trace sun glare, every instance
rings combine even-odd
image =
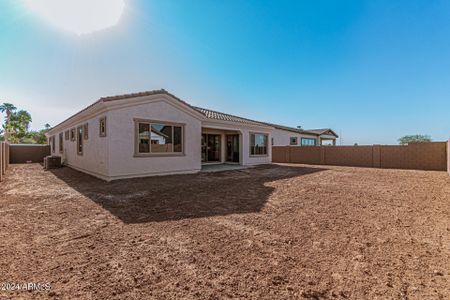
[[[125,5],[123,0],[23,0],[27,8],[38,15],[45,20],[57,27],[80,35],[89,33],[111,27],[117,24],[122,14]]]

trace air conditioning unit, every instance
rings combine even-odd
[[[59,156],[48,156],[44,158],[44,169],[46,170],[58,168],[61,168],[62,164],[61,163],[61,157]]]

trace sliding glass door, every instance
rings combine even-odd
[[[221,137],[220,135],[212,134],[202,134],[202,162],[219,162],[221,161],[220,156],[220,141]]]
[[[240,149],[239,142],[239,136],[238,134],[235,134],[231,135],[227,135],[226,138],[226,146],[227,144],[226,153],[226,161],[228,162],[232,162],[239,163],[240,158],[239,147]]]

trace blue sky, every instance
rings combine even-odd
[[[19,0],[0,0],[0,100],[30,111],[33,117],[33,128],[41,128],[45,123],[56,124],[102,96],[164,88],[192,104],[259,120],[306,128],[330,127],[342,134],[344,144],[396,143],[400,136],[408,134],[430,134],[436,141],[450,138],[450,0],[425,1],[364,0],[352,1],[221,1],[127,0],[118,24],[104,30],[78,35],[58,27],[29,9]]]

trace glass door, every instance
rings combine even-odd
[[[226,138],[227,151],[226,156],[226,161],[229,162],[234,162],[239,163],[240,156],[239,145],[239,137],[238,133],[233,135],[227,135]]]
[[[208,161],[211,162],[215,162],[220,161],[220,135],[208,135]]]
[[[221,158],[220,157],[220,140],[221,136],[220,135],[212,134],[202,134],[201,142],[202,144],[201,150],[202,152],[202,162],[220,162]]]

